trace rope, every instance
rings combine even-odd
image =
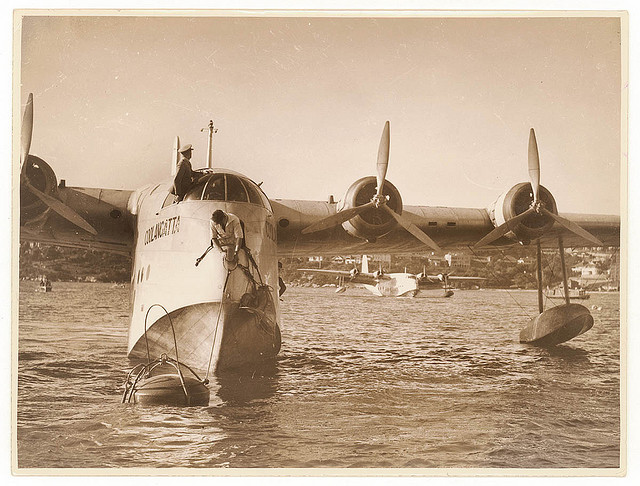
[[[527,317],[527,318],[531,319],[532,318],[528,311],[527,311],[509,291],[509,289],[506,289],[507,293],[510,297],[518,306],[524,312]],[[496,280],[500,280],[498,276],[489,268],[488,269],[491,274]],[[477,258],[478,254],[476,253],[471,245],[466,245]],[[500,248],[499,250],[503,256],[504,257],[505,256],[502,250]]]
[[[559,305],[561,305],[556,303],[550,298],[548,293],[544,293],[545,299],[545,308],[546,310],[546,305],[550,302],[554,308],[555,307]],[[545,261],[547,267],[549,272],[553,275],[555,270],[555,262],[552,260],[550,265],[548,261]],[[564,301],[564,286],[561,291],[561,297],[563,297],[563,303]],[[547,260],[543,252],[542,255],[543,259]]]
[[[226,289],[227,284],[232,270],[227,270],[227,274],[225,280],[222,290],[222,294],[221,296],[216,324],[211,349],[210,356],[207,368],[207,372],[205,376],[205,380],[208,380],[208,378],[210,371],[217,335],[221,314],[223,301]]]
[[[176,361],[179,361],[177,341],[174,328],[171,317],[169,313],[163,305],[155,303],[151,305],[148,309],[145,316],[144,331],[145,340],[147,352],[147,362],[150,363],[150,357],[148,341],[147,332],[147,321],[148,315],[151,309],[156,306],[162,308],[169,319],[170,325],[172,331],[174,343],[175,352],[176,356]]]

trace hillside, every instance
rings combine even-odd
[[[45,275],[52,281],[78,281],[121,282],[129,282],[131,273],[131,257],[101,251],[69,248],[27,243],[21,243],[20,248],[20,257],[19,274],[21,279],[38,279],[40,275]]]

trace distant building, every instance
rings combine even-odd
[[[572,267],[572,271],[580,273],[581,277],[586,277],[595,276],[599,275],[599,271],[597,267],[596,266],[592,264],[588,264],[588,265]]]
[[[620,270],[619,253],[612,254],[612,258],[609,277],[612,285],[613,286],[619,289],[620,285]]]
[[[449,266],[449,262],[446,258],[446,256],[431,255],[427,259],[427,261],[428,265],[436,267],[445,267]]]
[[[462,268],[466,269],[470,268],[471,264],[471,256],[467,254],[461,253],[449,253],[445,255],[445,259],[448,263],[450,267],[455,268]]]

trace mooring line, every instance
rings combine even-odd
[[[222,305],[224,297],[226,291],[226,287],[232,270],[228,269],[224,284],[222,290],[217,319],[210,353],[210,356],[207,368],[207,372],[205,376],[205,380],[208,380],[208,378],[210,371],[213,354],[217,337],[217,333],[219,325],[220,317],[221,317]]]
[[[509,295],[512,300],[516,303],[525,314],[527,318],[532,319],[530,315],[527,311],[510,292],[509,289],[506,289],[507,294]],[[495,279],[499,281],[500,280],[498,276],[490,269],[492,268],[487,268],[488,270]],[[479,256],[470,245],[466,245],[476,257],[480,257]],[[501,253],[504,258],[505,256],[501,249],[498,249]]]

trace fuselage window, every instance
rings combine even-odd
[[[244,186],[237,177],[229,174],[226,175],[227,183],[227,201],[249,202]]]
[[[225,180],[223,174],[215,174],[208,178],[202,194],[202,200],[218,200],[225,201]]]

